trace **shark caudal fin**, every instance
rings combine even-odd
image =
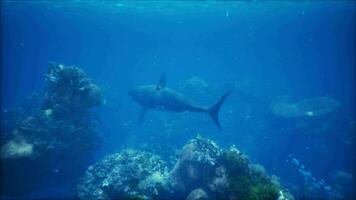
[[[228,92],[226,93],[220,97],[220,99],[213,105],[208,108],[208,112],[211,117],[212,118],[214,122],[221,131],[222,129],[222,128],[219,121],[219,111],[221,107],[221,106],[226,98],[230,93],[231,92]]]

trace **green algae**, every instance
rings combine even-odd
[[[254,171],[249,168],[249,161],[247,157],[237,151],[233,151],[229,150],[223,154],[223,162],[226,167],[228,175],[228,186],[227,190],[230,197],[230,199],[258,200],[274,200],[278,198],[280,189],[278,185],[272,182],[267,175],[263,176],[257,175]]]

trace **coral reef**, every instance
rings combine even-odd
[[[186,199],[190,200],[225,199],[263,200],[290,199],[294,198],[287,192],[285,192],[274,176],[268,176],[264,168],[259,165],[251,164],[246,156],[233,147],[226,150],[222,149],[214,142],[210,140],[198,137],[198,138],[191,140],[184,146],[176,163],[172,170],[168,173],[166,162],[162,161],[159,157],[153,154],[146,152],[130,150],[123,150],[122,152],[105,157],[103,160],[88,168],[86,174],[76,188],[77,194],[80,199]]]
[[[230,200],[231,199],[244,199],[248,200],[267,199],[277,199],[279,196],[279,191],[281,191],[280,185],[278,184],[269,177],[263,167],[259,165],[249,164],[249,160],[245,155],[240,153],[236,148],[232,147],[224,153],[222,158],[222,162],[226,168],[228,179],[229,184],[227,189],[224,193],[220,194],[220,197],[228,196]]]
[[[159,196],[164,189],[167,188],[168,171],[165,162],[161,160],[159,156],[146,152],[127,149],[122,151],[122,152],[107,156],[96,164],[89,167],[84,178],[82,178],[81,183],[76,188],[79,199],[95,200],[100,199],[104,200],[107,199],[144,199],[153,198]]]
[[[45,185],[49,185],[51,180],[59,182],[67,180],[73,180],[77,174],[87,167],[93,153],[97,149],[100,144],[100,139],[94,128],[97,120],[94,114],[90,112],[90,108],[99,105],[101,101],[100,89],[93,82],[82,70],[76,67],[66,67],[58,64],[50,63],[48,74],[46,74],[47,86],[42,96],[37,95],[36,101],[5,112],[2,116],[1,153],[0,156],[2,164],[1,172],[2,176],[1,193],[5,195],[23,195]]]
[[[62,64],[49,63],[49,71],[46,75],[47,85],[47,89],[43,99],[43,109],[53,109],[53,111],[65,111],[72,112],[73,109],[78,110],[82,110],[96,106],[100,104],[102,100],[101,97],[101,92],[98,86],[92,82],[92,80],[86,75],[82,69],[75,67],[70,66],[65,68]]]
[[[194,189],[200,187],[206,183],[210,183],[214,177],[210,176],[207,176],[215,173],[215,166],[217,161],[219,157],[222,153],[221,149],[212,141],[199,138],[200,139],[194,139],[184,146],[181,153],[179,158],[176,164],[171,172],[171,180],[173,188],[181,193],[189,194],[192,188]]]

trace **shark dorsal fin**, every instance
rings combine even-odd
[[[166,84],[166,78],[165,74],[162,74],[160,78],[157,86],[156,89],[159,90],[162,88],[164,88]]]

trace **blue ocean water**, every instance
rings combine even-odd
[[[48,71],[48,62],[52,61],[63,65],[81,67],[101,89],[105,103],[93,109],[98,116],[97,129],[103,141],[101,148],[96,151],[93,163],[103,157],[127,147],[148,150],[164,156],[180,148],[188,141],[198,135],[213,140],[222,147],[234,145],[249,156],[251,160],[264,166],[269,174],[275,174],[296,198],[315,196],[327,199],[354,199],[356,109],[355,104],[355,24],[356,4],[351,1],[271,1],[76,1],[1,1],[1,103],[2,111],[16,106],[34,92],[42,92],[46,87],[45,75]],[[148,111],[142,124],[137,123],[141,107],[129,97],[128,91],[136,86],[146,84],[158,84],[161,74],[166,75],[166,86],[181,92],[195,101],[198,105],[211,106],[224,92],[231,91],[230,95],[223,104],[220,111],[222,130],[218,129],[208,115],[188,112],[179,113]],[[34,196],[54,197],[58,196],[72,197],[71,184],[32,192]]]

